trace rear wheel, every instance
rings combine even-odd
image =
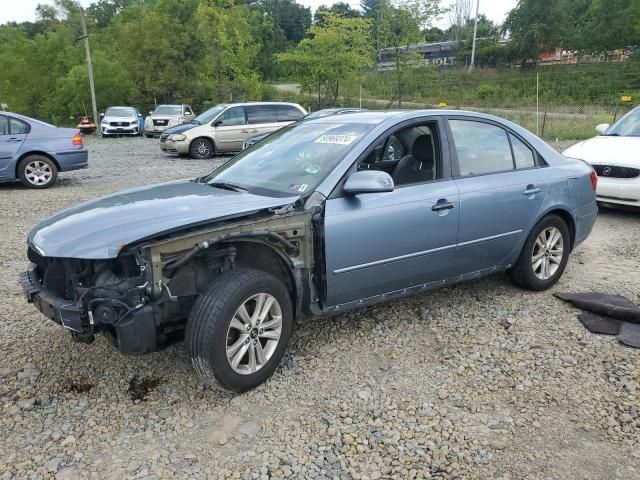
[[[213,143],[209,139],[203,138],[197,138],[192,141],[190,145],[189,152],[191,157],[197,159],[205,159],[209,158],[213,156],[215,152]]]
[[[188,320],[185,337],[186,345],[193,368],[204,383],[211,387],[221,387],[228,391],[243,392],[260,385],[272,375],[282,358],[292,331],[293,319],[290,296],[285,286],[273,275],[257,270],[240,269],[224,273],[214,281],[208,291],[198,297]]]
[[[40,155],[31,155],[21,160],[18,166],[18,176],[21,182],[28,188],[41,189],[47,188],[54,184],[57,178],[58,170],[54,162],[47,157]]]
[[[568,261],[571,245],[571,240],[569,230],[564,220],[556,215],[549,215],[541,220],[534,228],[530,234],[516,263],[509,273],[514,283],[523,288],[535,291],[545,290],[553,286],[562,275]]]

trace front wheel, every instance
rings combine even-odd
[[[205,138],[197,138],[191,142],[189,149],[190,156],[195,159],[207,159],[213,156],[215,152],[213,143],[209,140]]]
[[[561,277],[568,261],[571,245],[571,240],[569,230],[564,220],[556,215],[549,215],[541,220],[534,228],[530,234],[516,263],[509,273],[514,283],[519,286],[528,290],[539,291],[545,290],[553,286]]]
[[[21,160],[18,166],[18,175],[21,182],[28,188],[41,189],[47,188],[54,184],[57,178],[58,170],[54,162],[47,157],[40,155],[32,155]]]
[[[274,276],[265,272],[251,269],[239,269],[225,273],[216,279],[208,290],[197,298],[187,322],[185,337],[187,351],[194,369],[203,382],[211,387],[219,387],[232,392],[244,392],[261,384],[271,376],[281,361],[292,331],[293,319],[290,295],[285,286]]]

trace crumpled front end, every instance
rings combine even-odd
[[[153,306],[149,300],[149,282],[147,278],[147,267],[144,260],[133,255],[124,255],[114,260],[87,260],[44,257],[30,247],[27,254],[31,262],[28,270],[20,275],[20,280],[27,300],[48,318],[71,332],[75,339],[89,343],[97,333],[105,334],[123,354],[141,354],[158,350],[165,339],[159,338]]]

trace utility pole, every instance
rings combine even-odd
[[[479,13],[479,6],[480,0],[477,0],[476,7],[476,13],[475,17],[474,28],[472,48],[471,61],[467,72],[472,72],[475,67],[475,56],[476,48],[477,32]]]
[[[91,96],[93,113],[93,121],[97,126],[99,121],[98,118],[96,102],[93,72],[90,49],[85,17],[83,8],[80,8],[80,13],[82,26],[83,36],[82,38],[83,40],[86,52],[86,57]]]

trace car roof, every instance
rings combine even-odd
[[[30,124],[32,127],[37,126],[45,128],[58,128],[55,126],[40,120],[23,115],[17,113],[5,111],[0,111],[0,114],[15,118],[16,118]]]
[[[461,110],[431,109],[425,109],[423,110],[367,110],[356,112],[343,113],[339,115],[332,115],[306,120],[310,123],[337,123],[372,124],[376,125],[392,119],[396,122],[406,120],[410,120],[416,118],[434,116],[460,116],[490,120],[505,124],[507,120],[491,115],[478,112]]]
[[[299,104],[291,102],[266,101],[261,102],[257,101],[255,102],[246,102],[230,103],[226,103],[215,105],[218,106],[228,107],[235,106],[253,106],[258,105],[256,106],[263,105],[285,105],[297,107],[301,107]]]

